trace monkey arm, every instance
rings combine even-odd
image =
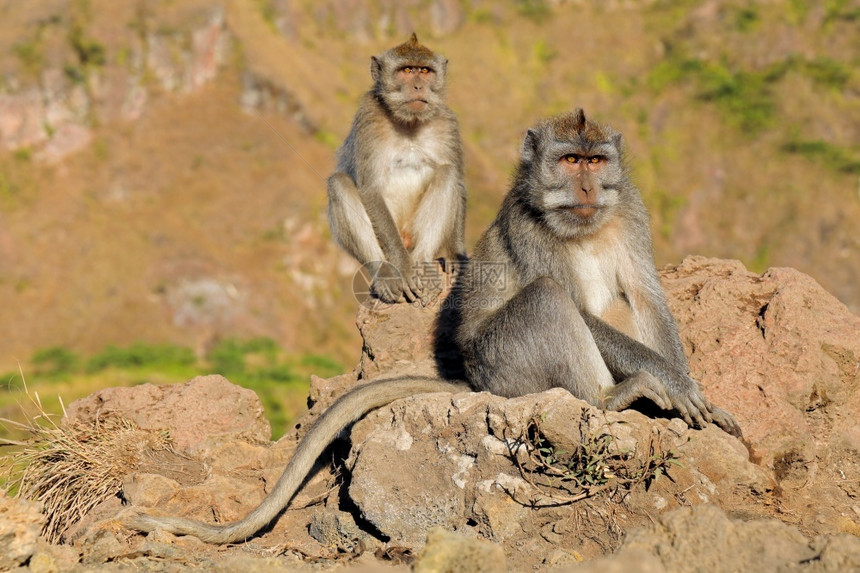
[[[441,392],[451,392],[468,389],[460,384],[431,378],[411,377],[376,381],[359,387],[340,397],[316,422],[300,444],[271,493],[260,505],[241,521],[221,526],[208,524],[185,518],[159,517],[143,514],[129,518],[123,522],[127,528],[148,532],[159,528],[178,535],[193,535],[207,543],[231,543],[247,540],[273,520],[288,504],[304,481],[319,456],[341,431],[368,412],[398,399],[422,393]]]
[[[379,190],[367,187],[357,190],[386,261],[395,267],[397,272],[379,262],[369,261],[378,268],[370,268],[374,275],[374,290],[385,302],[397,302],[405,298],[409,303],[421,297],[421,285],[417,283],[411,257],[403,243],[393,218]]]
[[[399,270],[403,271],[411,265],[411,259],[403,243],[393,218],[379,190],[365,187],[358,189],[360,198],[370,221],[378,241],[387,261],[396,266]]]
[[[699,388],[698,383],[674,366],[672,362],[650,348],[622,333],[589,313],[582,312],[583,317],[610,372],[618,379],[625,379],[644,371],[654,376],[664,384],[672,405],[690,426],[697,424],[702,427],[708,422],[713,422],[712,407]]]

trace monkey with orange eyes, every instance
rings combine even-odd
[[[448,60],[419,43],[414,33],[409,41],[371,58],[372,89],[363,96],[349,134],[337,153],[337,170],[328,179],[328,215],[330,228],[335,241],[359,262],[368,266],[373,279],[370,292],[385,302],[413,301],[429,294],[429,285],[422,282],[419,270],[426,263],[439,259],[446,261],[465,259],[465,219],[466,193],[463,178],[462,146],[457,118],[444,102]]]
[[[432,392],[486,391],[509,398],[560,387],[590,404],[608,410],[623,410],[639,399],[650,400],[662,409],[675,411],[691,426],[702,427],[711,422],[737,437],[742,433],[732,415],[709,402],[691,376],[678,331],[667,305],[654,265],[648,213],[623,161],[621,135],[613,129],[588,119],[581,109],[539,123],[525,135],[515,179],[496,219],[482,236],[451,295],[461,315],[456,338],[465,363],[465,382],[413,377],[371,381],[341,396],[312,426],[269,496],[243,520],[219,526],[187,519],[141,515],[126,521],[127,526],[149,532],[158,527],[177,534],[189,534],[211,543],[244,541],[276,518],[295,495],[320,454],[343,429],[369,411],[403,397]]]

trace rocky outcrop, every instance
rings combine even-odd
[[[374,553],[379,558],[412,561],[416,570],[431,570],[436,560],[461,563],[464,571],[544,568],[615,571],[631,566],[642,571],[748,570],[849,571],[858,564],[857,450],[852,439],[857,408],[860,321],[806,276],[789,269],[773,269],[760,276],[747,271],[737,262],[693,257],[661,274],[691,358],[692,372],[713,402],[735,413],[747,436],[744,443],[712,426],[691,430],[679,419],[634,411],[600,412],[561,389],[511,399],[471,392],[439,393],[403,399],[370,413],[351,428],[349,447],[336,443],[283,515],[249,544],[266,547],[286,547],[307,560],[336,560]],[[270,491],[302,435],[334,398],[361,381],[378,376],[437,373],[445,345],[433,344],[444,297],[428,305],[363,308],[356,319],[365,342],[362,360],[353,372],[328,380],[313,378],[310,410],[282,440],[271,444],[256,397],[215,376],[171,387],[144,386],[103,391],[68,407],[69,421],[117,414],[153,431],[169,431],[180,454],[156,456],[124,478],[120,497],[133,508],[218,522],[233,521],[247,515]],[[224,550],[158,531],[143,537],[122,532],[118,519],[125,511],[113,500],[91,512],[98,517],[68,537],[82,560],[93,564],[120,559],[145,564],[148,557],[206,563]]]
[[[188,454],[194,454],[214,444],[236,439],[252,444],[267,444],[271,438],[271,430],[258,397],[254,392],[232,384],[220,375],[196,377],[183,385],[169,386],[146,384],[128,388],[118,387],[98,391],[69,405],[66,411],[65,424],[75,421],[91,423],[101,417],[118,416],[130,421],[143,430],[168,430],[175,450]]]
[[[810,277],[790,268],[773,268],[760,275],[747,271],[740,262],[689,256],[682,264],[665,269],[662,275],[672,311],[678,321],[693,373],[702,383],[711,400],[732,410],[742,427],[754,461],[773,472],[786,522],[803,523],[813,531],[826,530],[826,524],[857,533],[860,520],[860,427],[857,422],[860,405],[860,319]]]

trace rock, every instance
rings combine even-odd
[[[810,541],[795,528],[774,519],[751,520],[747,522],[731,519],[720,509],[710,504],[694,507],[684,507],[658,517],[653,524],[631,530],[616,554],[610,557],[564,570],[582,572],[621,571],[622,565],[630,570],[679,573],[705,571],[718,573],[740,571],[783,571],[836,572],[860,570],[860,538],[844,535],[818,537]]]
[[[443,573],[447,572],[470,573],[500,573],[508,570],[504,552],[501,547],[490,542],[457,534],[441,528],[433,528],[428,531],[425,546],[418,556],[412,570],[416,573]]]
[[[24,564],[36,551],[38,547],[39,537],[46,518],[41,512],[41,506],[23,499],[10,497],[4,493],[0,498],[0,548],[0,570],[8,570]]]
[[[600,412],[561,389],[511,399],[507,399],[485,393],[435,394],[403,399],[373,412],[355,424],[351,435],[352,447],[347,464],[352,474],[348,494],[366,520],[394,543],[419,548],[426,531],[433,526],[469,531],[509,547],[530,539],[531,547],[520,554],[523,563],[546,559],[558,548],[587,558],[601,555],[614,541],[606,520],[624,527],[649,521],[651,515],[687,504],[720,503],[730,508],[746,508],[773,486],[766,471],[750,462],[741,442],[712,426],[694,431],[668,420],[650,419],[636,411]],[[522,474],[513,453],[522,464],[520,440],[534,432],[536,420],[544,440],[541,447],[552,447],[554,452],[575,451],[579,444],[609,441],[617,454],[624,451],[628,466],[637,469],[671,451],[676,458],[667,468],[670,479],[658,478],[645,487],[644,482],[619,495],[626,500],[622,506],[611,496],[598,496],[572,505],[546,494],[550,488],[537,489],[529,480],[541,476]],[[406,469],[392,473],[391,468]]]
[[[69,423],[73,420],[90,421],[109,412],[134,422],[141,429],[169,431],[174,446],[180,451],[190,453],[215,446],[220,439],[235,438],[258,444],[268,443],[271,437],[271,430],[259,399],[254,392],[232,384],[220,375],[197,377],[183,384],[161,386],[148,384],[127,388],[110,388],[96,392],[69,405],[64,422]]]
[[[311,521],[309,528],[310,535],[324,546],[335,548],[340,551],[353,552],[362,544],[366,547],[372,547],[374,542],[371,536],[358,527],[353,517],[348,513],[327,508],[323,511],[315,513]]]
[[[752,456],[762,467],[772,469],[786,520],[792,513],[806,517],[796,519],[817,532],[832,531],[859,492],[855,484],[860,483],[860,433],[857,422],[860,405],[860,319],[807,275],[792,269],[776,268],[759,275],[747,271],[740,262],[688,256],[680,265],[663,269],[662,276],[672,311],[678,321],[694,377],[700,380],[711,401],[732,411],[741,425]]]
[[[762,275],[751,274],[737,261],[689,257],[680,265],[665,269],[662,275],[672,311],[679,323],[689,355],[693,374],[699,378],[710,397],[717,403],[727,405],[737,417],[755,453],[765,466],[772,467],[779,457],[793,450],[806,457],[813,444],[816,411],[825,410],[838,423],[843,406],[860,406],[860,319],[807,275],[792,269],[771,269]]]
[[[806,276],[779,268],[758,276],[735,262],[691,257],[662,274],[691,362],[692,372],[715,403],[735,413],[747,435],[743,443],[711,425],[695,430],[661,412],[601,412],[561,389],[509,399],[480,392],[440,393],[409,397],[375,410],[346,430],[352,440],[340,489],[325,457],[284,514],[254,541],[289,548],[306,559],[335,560],[387,545],[379,554],[397,556],[423,550],[415,564],[431,568],[446,550],[497,569],[505,565],[480,552],[502,550],[511,569],[682,571],[690,564],[705,569],[835,571],[856,568],[856,537],[834,533],[858,531],[858,455],[858,320]],[[223,522],[242,518],[270,492],[298,442],[317,417],[342,393],[372,378],[421,373],[432,375],[451,357],[433,336],[447,315],[442,298],[425,307],[406,305],[360,309],[357,321],[365,342],[361,362],[353,372],[326,380],[312,379],[309,411],[277,444],[270,444],[257,398],[218,377],[199,378],[180,386],[105,390],[69,407],[69,418],[89,420],[110,410],[152,428],[166,428],[178,439],[185,455],[165,453],[124,480],[123,499],[159,513]],[[148,545],[129,543],[111,533],[117,522],[107,519],[90,526],[80,545],[86,559],[142,559],[141,554],[181,560],[198,550],[190,547],[175,553],[183,538],[147,538]],[[593,486],[626,480],[630,483],[574,500],[557,486],[572,475]],[[559,459],[580,449],[591,463],[561,470],[556,461],[535,458],[535,451]],[[262,561],[241,565],[253,569]]]

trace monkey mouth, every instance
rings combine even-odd
[[[595,215],[599,211],[600,207],[594,204],[577,204],[575,205],[560,207],[561,210],[572,213],[579,216],[589,218]]]
[[[414,99],[406,102],[406,107],[413,111],[420,111],[424,109],[428,104],[427,100],[421,99]]]

